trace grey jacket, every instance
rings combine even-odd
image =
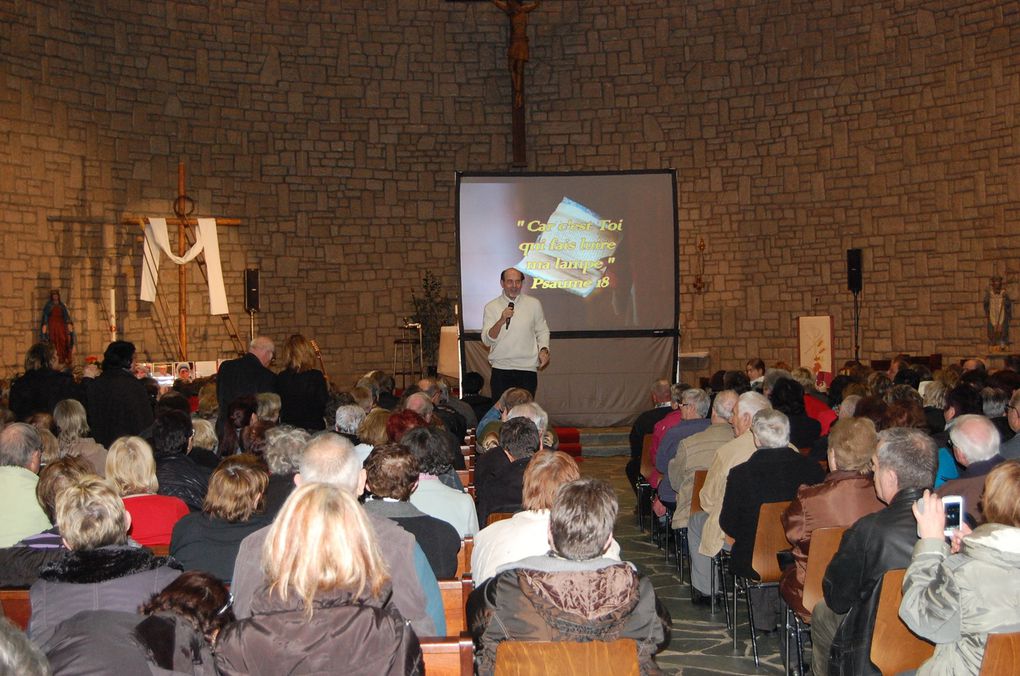
[[[916,672],[920,676],[979,674],[988,633],[1020,632],[1020,535],[1020,528],[986,523],[964,538],[960,553],[951,556],[945,542],[939,539],[922,539],[915,544],[912,561],[904,578],[903,595],[899,615],[912,631],[937,644],[935,654]]]

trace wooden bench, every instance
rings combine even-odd
[[[473,676],[473,644],[470,638],[465,636],[454,636],[452,637],[435,637],[425,638],[420,640],[425,666],[425,671],[428,676]]]
[[[28,589],[16,589],[6,588],[0,590],[0,604],[2,604],[3,614],[15,624],[20,627],[23,631],[27,631],[31,614],[31,606]]]
[[[459,636],[467,630],[466,604],[468,596],[473,589],[473,581],[469,576],[462,579],[442,580],[438,581],[446,622],[446,636],[451,637]]]
[[[463,578],[471,575],[471,559],[473,548],[473,537],[466,537],[461,542],[461,547],[458,553],[457,560],[458,564],[456,574],[458,578]]]
[[[636,642],[632,639],[619,639],[612,642],[593,641],[585,642],[547,642],[503,641],[496,650],[495,676],[544,676],[551,673],[561,674],[565,676],[586,676],[590,674],[611,674],[615,676],[639,676],[639,667]]]

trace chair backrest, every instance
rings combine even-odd
[[[470,637],[433,637],[420,639],[425,665],[425,671],[428,676],[473,676],[473,645]]]
[[[456,470],[457,475],[464,487],[467,488],[474,485],[474,469],[465,469],[463,470]]]
[[[781,570],[778,563],[777,552],[790,548],[780,516],[791,505],[790,501],[761,504],[759,511],[759,515],[752,558],[752,567],[763,583],[778,582],[781,577]]]
[[[150,549],[155,556],[169,556],[169,543],[164,545],[147,545],[148,549]]]
[[[461,546],[457,556],[457,569],[456,574],[458,578],[463,578],[471,574],[471,559],[473,547],[473,537],[465,537],[461,542]]]
[[[1017,665],[1020,661],[1020,633],[1005,633],[1001,634],[988,634],[987,642],[981,667],[980,676],[1011,676],[1017,672]]]
[[[651,478],[655,471],[655,467],[652,461],[650,452],[653,438],[651,434],[646,434],[643,438],[640,471],[641,475],[647,479]]]
[[[810,613],[823,596],[822,583],[826,569],[837,551],[844,533],[846,529],[841,527],[829,527],[812,530],[802,600],[803,606]]]
[[[486,526],[490,525],[499,521],[510,519],[514,516],[515,512],[491,512],[487,517],[486,522]]]
[[[700,493],[705,483],[708,471],[706,470],[696,470],[694,474],[693,490],[692,491],[690,509],[690,514],[692,515],[699,511],[703,511],[701,507],[700,497]]]
[[[506,641],[499,644],[496,655],[495,676],[543,676],[553,672],[559,676],[588,676],[592,674],[612,674],[616,676],[636,676],[640,673],[636,642],[632,639],[619,639],[612,642],[593,641],[589,642],[540,642]]]
[[[468,577],[464,579],[440,580],[438,581],[446,623],[446,636],[458,636],[467,630],[466,608],[467,598],[473,588],[473,580]]]
[[[28,589],[0,589],[0,604],[2,604],[3,614],[24,631],[27,631],[28,626],[31,615],[31,606]]]
[[[907,670],[916,669],[934,653],[934,645],[912,633],[899,617],[899,610],[902,598],[902,585],[906,569],[894,569],[886,572],[883,577],[871,646],[870,659],[884,676],[891,676]]]

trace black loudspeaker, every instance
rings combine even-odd
[[[245,312],[260,312],[260,274],[256,267],[251,269],[245,269],[244,273],[245,293]]]
[[[862,249],[847,249],[847,287],[850,292],[859,294],[862,290]]]

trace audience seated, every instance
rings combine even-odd
[[[105,673],[122,675],[157,673],[192,674],[196,676],[214,673],[214,660],[211,647],[220,631],[234,620],[229,593],[224,584],[214,576],[198,571],[187,571],[142,605],[139,613],[109,610],[83,611],[62,622],[43,648],[55,676]]]
[[[981,499],[986,477],[990,471],[1004,460],[999,454],[1000,440],[998,429],[989,419],[983,416],[967,414],[955,419],[949,432],[954,458],[963,469],[958,478],[947,481],[936,491],[939,496],[959,495],[964,498],[963,508],[972,523],[978,525],[984,522]]]
[[[180,498],[193,511],[201,510],[205,497],[209,478],[210,470],[196,463],[188,454],[194,441],[192,424],[189,416],[179,411],[167,411],[157,416],[152,428],[152,446],[160,495],[166,495]]]
[[[668,463],[667,474],[670,486],[676,489],[676,501],[671,524],[674,529],[686,528],[689,520],[694,481],[694,475],[697,470],[707,470],[712,463],[719,448],[733,439],[733,429],[730,423],[738,397],[734,390],[723,390],[716,395],[711,408],[710,426],[704,430],[681,440],[673,458]]]
[[[285,425],[280,425],[266,431],[266,439],[264,459],[267,463],[270,474],[264,498],[264,514],[270,520],[275,517],[283,503],[293,490],[294,486],[293,480],[298,470],[301,454],[310,437],[306,430]]]
[[[580,479],[561,486],[557,491],[550,514],[549,539],[551,550],[548,554],[526,558],[492,577],[471,593],[468,603],[468,621],[476,646],[476,670],[482,676],[494,674],[496,649],[502,641],[582,641],[633,638],[637,643],[642,673],[658,672],[653,655],[669,643],[671,622],[668,614],[658,600],[650,581],[640,576],[631,564],[605,558],[618,510],[617,499],[611,487],[600,480]]]
[[[797,448],[811,448],[821,435],[821,426],[819,422],[807,415],[804,404],[805,393],[803,387],[789,376],[777,379],[769,390],[767,395],[774,409],[785,414],[789,420],[790,432],[789,444]]]
[[[418,380],[418,386],[422,394],[428,397],[433,407],[433,415],[441,420],[445,429],[453,435],[458,442],[464,438],[468,426],[465,416],[451,406],[449,402],[448,389],[439,379],[430,377]]]
[[[506,519],[494,523],[484,528],[475,536],[471,562],[471,572],[476,584],[485,581],[504,568],[529,557],[545,555],[549,549],[548,535],[550,510],[557,490],[563,485],[581,478],[576,461],[566,453],[558,451],[535,453],[530,461],[524,475],[523,494],[523,510]],[[619,560],[621,550],[614,539],[604,557]]]
[[[671,511],[676,508],[677,494],[668,477],[668,465],[677,455],[679,444],[688,438],[705,430],[712,424],[708,417],[711,406],[711,401],[706,391],[695,388],[688,388],[681,393],[679,409],[673,413],[680,413],[679,421],[663,433],[657,446],[653,450],[651,459],[660,477],[656,489],[658,500]],[[662,422],[669,420],[668,415]]]
[[[882,577],[887,570],[908,567],[912,548],[917,540],[916,524],[911,511],[913,505],[932,484],[935,476],[936,450],[931,438],[920,430],[893,428],[879,433],[877,451],[872,461],[876,495],[888,506],[877,512],[863,517],[847,530],[823,580],[824,599],[815,606],[811,619],[812,673],[824,676],[829,673],[871,674],[877,672],[870,661],[871,642]]]
[[[475,430],[479,429],[480,421],[493,406],[493,400],[489,397],[484,396],[480,394],[481,390],[484,385],[484,380],[480,373],[472,371],[464,374],[461,383],[461,400],[471,406],[476,418]]]
[[[67,457],[58,460],[48,465],[40,471],[38,483],[36,487],[36,498],[50,522],[55,523],[56,507],[56,500],[59,493],[69,486],[79,482],[85,478],[97,476],[88,462],[78,457]],[[27,537],[18,542],[15,546],[37,549],[54,549],[66,552],[58,527],[55,525],[41,532]]]
[[[131,518],[131,528],[129,532],[133,540],[142,545],[169,545],[174,526],[180,519],[189,513],[188,507],[180,498],[158,494],[159,485],[151,447],[141,437],[122,437],[113,443],[107,456],[107,479],[119,493]]]
[[[355,447],[355,451],[363,463],[373,449],[373,444],[363,442],[359,436],[359,429],[368,415],[362,407],[355,404],[353,405],[345,405],[337,407],[334,419],[334,431],[350,440]]]
[[[731,569],[734,574],[749,579],[758,579],[758,574],[751,566],[761,504],[792,500],[801,485],[812,485],[821,481],[825,475],[817,462],[802,455],[790,446],[790,425],[787,416],[779,410],[761,410],[753,416],[751,429],[756,449],[746,462],[732,468],[729,473],[720,516],[720,527],[734,539],[731,551]],[[773,587],[753,589],[749,592],[758,597],[754,614],[755,628],[768,631],[774,629],[779,613],[777,590]]]
[[[218,443],[213,422],[200,417],[192,417],[193,435],[193,441],[192,448],[188,455],[193,461],[211,471],[217,467],[221,459],[217,453]]]
[[[485,523],[489,514],[493,512],[515,512],[521,509],[524,475],[530,459],[540,449],[541,439],[536,425],[527,417],[507,419],[500,429],[500,446],[484,453],[477,460],[475,474],[478,522]]]
[[[450,475],[457,479],[449,459],[449,450],[439,431],[428,427],[420,427],[403,434],[401,443],[411,451],[418,461],[420,473],[417,487],[411,496],[410,503],[422,512],[451,524],[462,538],[473,535],[478,531],[479,523],[474,502],[470,495],[450,485],[454,481],[442,479]],[[456,479],[456,485],[461,483]]]
[[[362,443],[370,446],[369,450],[376,445],[386,443],[390,440],[387,434],[387,423],[391,415],[389,410],[381,408],[377,408],[367,414],[358,428],[357,434]]]
[[[829,473],[821,484],[800,486],[794,500],[782,517],[788,540],[792,546],[793,565],[784,569],[779,591],[787,604],[805,621],[809,621],[811,613],[801,604],[813,530],[828,527],[849,527],[863,516],[877,511],[883,507],[876,495],[870,465],[877,443],[877,436],[874,424],[866,418],[841,419],[833,426],[829,435],[828,458]]]
[[[463,457],[459,450],[464,437],[463,432],[456,434],[446,429],[444,422],[439,416],[435,415],[435,407],[428,395],[423,392],[414,392],[405,396],[405,413],[413,411],[419,415],[431,429],[436,431],[446,447],[452,470],[465,468]],[[453,486],[459,489],[463,487],[458,483]],[[451,484],[444,479],[444,483]]]
[[[250,617],[225,628],[217,639],[216,659],[219,670],[225,674],[342,673],[372,675],[422,673],[424,667],[417,637],[390,599],[390,577],[368,518],[350,492],[326,483],[310,483],[300,486],[289,498],[265,538],[265,583],[253,597]]]
[[[387,519],[367,513],[369,526],[374,530],[381,555],[390,574],[393,593],[392,603],[409,622],[418,636],[445,635],[445,622],[438,584],[425,556],[412,535]],[[299,471],[294,480],[298,487],[304,483],[328,483],[354,496],[363,493],[366,477],[349,441],[330,431],[313,436],[302,453]],[[236,559],[231,588],[235,600],[234,611],[240,619],[251,616],[252,599],[265,582],[263,563],[263,547],[270,529],[266,527],[244,538]]]
[[[185,516],[174,526],[169,553],[186,568],[209,572],[225,582],[230,582],[241,541],[249,535],[267,525],[270,520],[263,515],[264,495],[269,480],[268,473],[263,464],[252,455],[242,454],[225,459],[211,476],[202,512]]]
[[[88,461],[93,468],[94,473],[102,477],[105,476],[105,469],[107,450],[88,436],[90,432],[87,422],[85,407],[78,401],[74,399],[66,399],[57,403],[53,411],[54,422],[59,432],[58,443],[60,457],[79,456]]]
[[[0,515],[0,547],[10,547],[23,538],[48,529],[51,525],[36,498],[36,490],[42,455],[42,442],[36,429],[26,423],[14,423],[4,427],[0,433]]]
[[[499,429],[513,407],[534,401],[533,395],[526,389],[513,387],[504,391],[492,408],[479,420],[476,437],[478,446],[483,452],[498,445]]]
[[[937,472],[934,487],[938,488],[947,481],[958,477],[960,469],[948,444],[949,430],[953,421],[958,417],[969,414],[981,415],[982,411],[981,399],[978,391],[966,384],[961,383],[951,388],[946,394],[944,414],[946,428],[942,433],[933,435],[938,449],[938,459]]]
[[[652,408],[645,411],[638,415],[629,432],[630,459],[626,466],[625,472],[629,482],[636,492],[636,486],[640,478],[641,457],[643,450],[644,436],[653,433],[655,425],[672,411],[669,379],[659,379],[653,383],[650,393]]]
[[[952,549],[944,540],[945,517],[941,499],[925,490],[922,509],[913,507],[919,539],[914,546],[911,561],[904,580],[900,616],[912,631],[936,644],[935,654],[917,670],[918,676],[976,674],[980,671],[988,633],[1014,632],[1020,629],[1020,519],[1020,463],[1012,461],[1000,464],[986,475],[984,494],[984,514],[987,521],[972,532],[967,528],[953,538]]]
[[[258,422],[257,409],[257,400],[255,395],[242,395],[227,404],[221,432],[217,446],[219,456],[223,458],[245,452],[244,439],[246,429]]]
[[[437,579],[450,579],[456,576],[460,537],[456,529],[447,522],[425,514],[410,503],[409,499],[419,480],[419,467],[417,459],[405,446],[390,443],[375,447],[364,464],[366,475],[366,486],[371,496],[363,504],[368,512],[388,518],[412,534],[428,559]]]
[[[84,610],[114,610],[133,611],[153,593],[161,590],[181,573],[170,567],[166,558],[153,556],[149,550],[128,545],[127,533],[130,526],[130,519],[119,496],[106,482],[98,478],[87,478],[65,489],[56,498],[56,520],[59,531],[70,551],[62,558],[47,565],[30,589],[31,609],[29,636],[40,645],[46,642],[61,622]]]

